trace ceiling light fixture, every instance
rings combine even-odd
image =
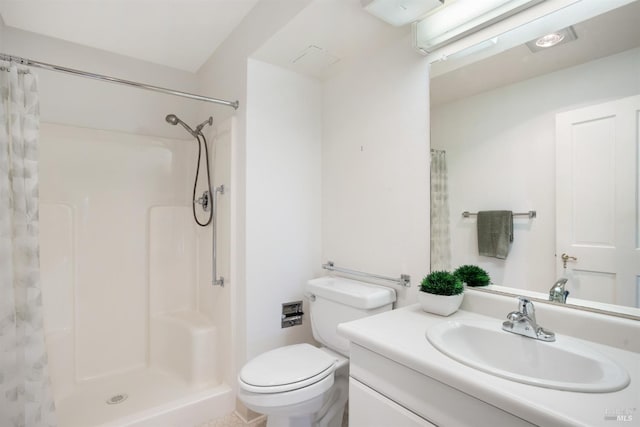
[[[555,46],[559,43],[564,39],[564,35],[560,33],[552,33],[541,37],[535,41],[536,46],[544,48]]]
[[[428,12],[435,8],[442,6],[445,0],[361,0],[362,7],[373,15],[386,22],[394,26],[402,26],[418,20]]]
[[[520,12],[542,2],[542,0],[458,0],[453,2],[447,2],[446,6],[414,24],[414,31],[416,47],[425,53],[429,53],[448,44],[461,39]]]
[[[578,38],[573,27],[570,26],[539,37],[526,43],[527,47],[534,53],[556,46],[576,40]]]

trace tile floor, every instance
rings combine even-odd
[[[212,420],[197,427],[266,427],[266,418],[261,417],[261,418],[252,422],[247,423],[243,420],[234,412],[216,420]],[[342,427],[348,427],[348,411],[345,411],[345,415],[342,423]]]
[[[248,423],[241,419],[235,412],[222,417],[208,422],[197,427],[266,427],[266,418],[262,417],[252,422]]]

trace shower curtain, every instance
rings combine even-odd
[[[448,194],[447,175],[446,152],[442,150],[435,150],[431,149],[431,173],[430,177],[431,203],[430,207],[431,217],[431,271],[442,270],[449,270],[451,267],[451,256],[449,226],[449,217]]]
[[[38,164],[39,106],[36,76],[11,64],[0,68],[0,427],[44,427],[55,426],[55,410],[49,377],[43,325],[43,311],[39,269],[38,218]]]

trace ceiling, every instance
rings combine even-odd
[[[6,25],[27,31],[195,73],[258,2],[262,0],[0,0],[0,14]],[[360,0],[304,0],[308,5],[264,43],[252,57],[307,75],[322,79],[330,77],[351,59],[373,52],[393,40],[409,36],[410,26],[392,27],[362,10]],[[533,55],[524,45],[432,79],[432,103],[436,105],[618,52],[640,45],[640,26],[636,23],[640,12],[640,0],[575,26],[579,40]],[[472,78],[479,75],[488,76],[482,79]],[[413,49],[408,40],[406,49]]]
[[[292,20],[284,26],[269,39],[252,56],[257,59],[306,75],[322,79],[329,78],[349,60],[366,55],[392,41],[409,35],[411,30],[410,26],[394,27],[381,21],[363,10],[360,0],[314,0]],[[408,40],[406,46],[408,52],[413,48]]]
[[[31,32],[187,71],[196,72],[259,0],[39,0],[0,0],[0,14],[6,25]]]
[[[0,15],[7,26],[195,73],[251,10],[259,0],[0,0]],[[349,58],[366,53],[393,39],[410,34],[410,27],[396,28],[381,21],[364,11],[359,0],[311,0],[306,8],[264,43],[253,57],[314,77],[325,78]],[[302,0],[279,0],[296,2]]]

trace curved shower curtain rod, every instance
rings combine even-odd
[[[182,97],[223,105],[238,109],[239,105],[239,101],[229,101],[175,90],[147,84],[135,82],[104,75],[92,73],[75,69],[55,65],[15,56],[2,53],[0,53],[0,60],[17,63],[27,66],[40,68],[52,71],[56,71],[83,77],[119,84]]]

